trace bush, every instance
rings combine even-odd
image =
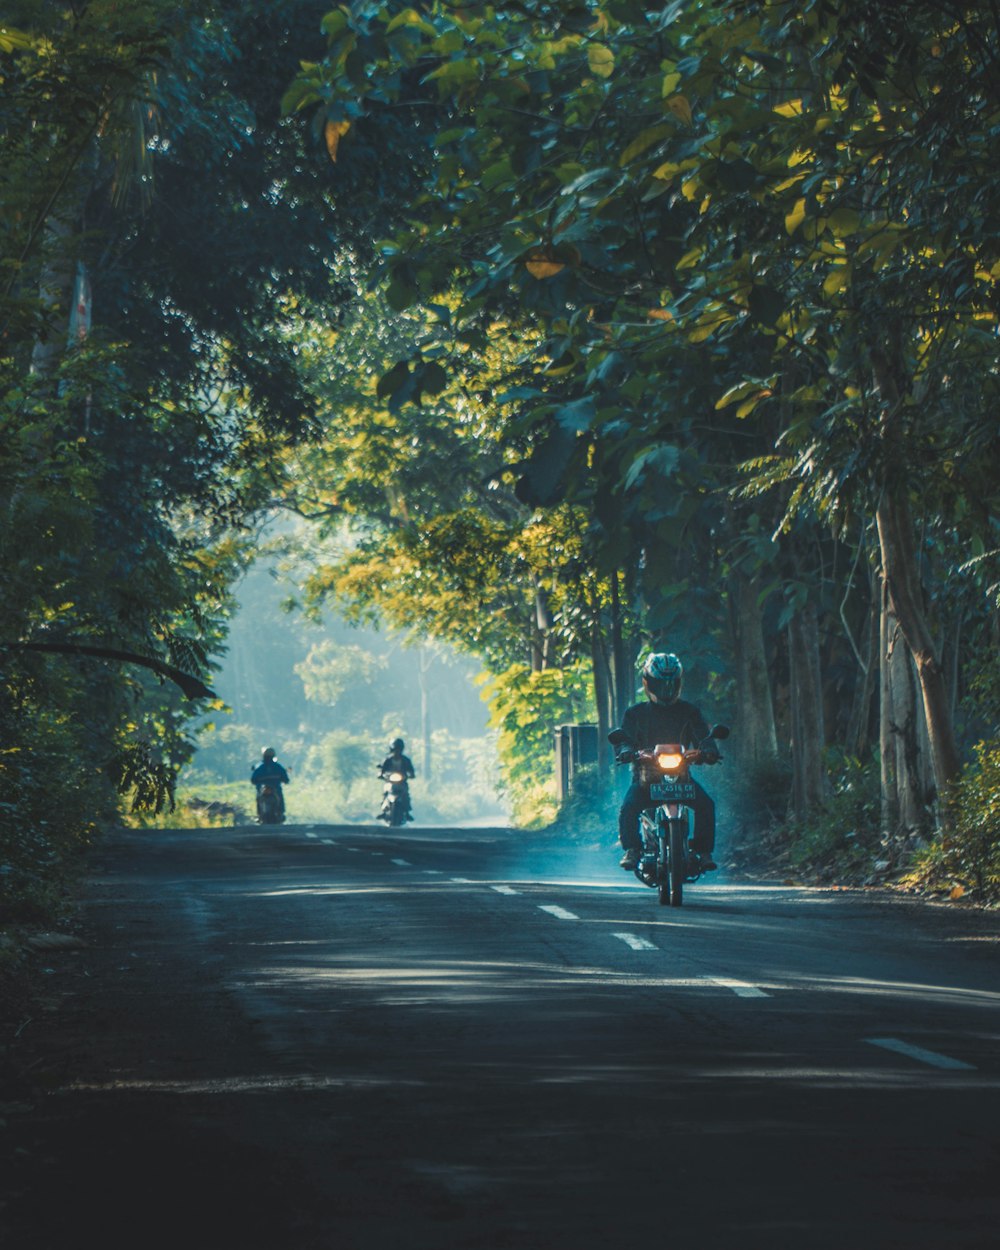
[[[980,901],[1000,902],[1000,737],[976,745],[974,761],[967,765],[951,796],[950,809],[952,820],[950,829],[919,857],[910,883],[954,893],[955,898],[970,890]]]

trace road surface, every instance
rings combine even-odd
[[[85,949],[52,956],[47,1010],[22,1030],[46,1091],[10,1117],[8,1196],[0,1216],[11,1250],[240,1247],[246,1250],[566,1250],[610,1246],[911,1250],[1000,1245],[1000,917],[864,892],[713,881],[688,888],[683,909],[663,907],[607,854],[552,854],[508,831],[291,826],[285,828],[119,833],[95,855],[80,917]]]

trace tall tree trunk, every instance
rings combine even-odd
[[[611,754],[610,745],[607,740],[611,727],[610,721],[612,712],[611,670],[608,660],[607,651],[599,622],[595,621],[592,629],[591,642],[591,652],[598,735],[597,749],[598,755],[598,768],[601,773],[607,772],[611,765]]]
[[[924,831],[928,823],[927,796],[921,757],[925,736],[914,668],[908,647],[891,611],[888,622],[888,686],[890,749],[894,758],[894,775],[896,779],[897,828],[892,833]]]
[[[616,726],[620,726],[626,709],[635,700],[635,678],[633,648],[624,631],[625,610],[621,600],[621,578],[617,569],[611,576],[612,618],[612,682],[613,686],[612,719]]]
[[[793,790],[793,810],[797,818],[804,819],[823,802],[825,794],[825,777],[823,761],[824,733],[822,687],[818,677],[818,626],[814,605],[807,604],[792,619],[788,627],[791,691]]]
[[[864,638],[861,645],[861,674],[856,686],[853,705],[848,726],[848,751],[863,762],[869,754],[871,743],[872,703],[880,676],[879,652],[881,621],[881,582],[875,570],[871,570],[869,575],[870,593],[870,603]]]
[[[892,687],[890,673],[890,638],[893,626],[890,618],[888,586],[881,578],[880,591],[880,630],[879,653],[880,697],[879,739],[880,747],[881,814],[881,829],[884,836],[892,836],[897,832],[899,824],[899,796],[897,780],[896,754],[893,733]]]
[[[729,600],[731,635],[735,661],[736,703],[735,729],[740,759],[751,766],[775,759],[778,751],[773,701],[766,655],[758,582],[736,567],[729,576]]]
[[[942,800],[962,769],[949,704],[947,685],[924,609],[918,559],[916,533],[909,506],[901,396],[888,360],[880,353],[872,353],[877,382],[885,402],[881,433],[884,465],[884,481],[876,512],[883,572],[888,588],[890,603],[916,665],[920,685],[938,793]]]

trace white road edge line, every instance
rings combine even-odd
[[[507,885],[492,885],[490,888],[499,894],[512,896],[521,893],[517,890]]]
[[[709,977],[708,980],[721,987],[729,989],[738,996],[744,998],[765,998],[771,996],[758,987],[742,981],[729,978]]]
[[[654,950],[658,949],[652,942],[640,936],[625,932],[617,932],[612,934],[613,937],[619,939],[635,951]]]
[[[580,920],[579,916],[557,905],[540,905],[539,909],[559,919],[566,920]]]
[[[469,884],[477,884],[474,880],[465,878],[453,877],[449,880],[454,883]]]
[[[915,1046],[895,1038],[866,1038],[865,1041],[869,1044],[910,1057],[921,1062],[938,1068],[952,1070],[975,1071],[975,1066],[939,1053]]]

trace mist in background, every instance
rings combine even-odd
[[[435,643],[406,646],[403,638],[329,619],[320,626],[282,608],[293,588],[264,563],[253,566],[237,589],[239,608],[232,622],[227,653],[212,686],[231,711],[215,713],[199,730],[199,751],[180,777],[179,801],[223,802],[253,813],[255,796],[248,777],[265,746],[272,746],[292,779],[285,796],[288,822],[372,823],[381,801],[381,785],[376,774],[393,738],[402,737],[418,776],[410,785],[416,824],[507,823],[508,813],[495,787],[499,776],[494,738],[487,728],[488,713],[476,683],[476,663]]]

